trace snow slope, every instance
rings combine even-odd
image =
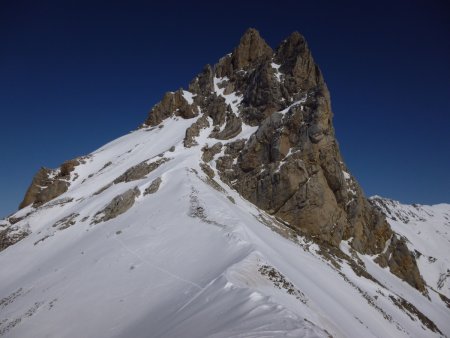
[[[448,264],[449,250],[447,231],[449,224],[412,222],[407,226],[401,222],[391,221],[395,231],[408,237],[418,251],[441,262],[438,268],[419,259],[430,287],[427,297],[373,262],[374,257],[359,255],[342,242],[342,256],[330,256],[325,249],[308,239],[299,237],[287,227],[254,206],[218,180],[210,180],[200,169],[201,147],[216,142],[207,138],[213,127],[203,130],[197,140],[199,146],[183,148],[184,131],[195,121],[169,117],[162,127],[139,129],[108,144],[89,155],[71,174],[71,186],[66,193],[38,208],[28,206],[13,216],[18,218],[30,214],[13,226],[30,231],[30,235],[0,253],[0,336],[11,337],[329,337],[395,337],[446,336],[450,331],[450,311],[435,289],[449,297],[447,278],[439,288],[438,276]],[[95,215],[118,195],[136,186],[141,194],[127,212],[105,222],[95,223]],[[114,184],[100,191],[131,167],[145,161],[151,162],[162,158],[170,159],[142,179]],[[156,193],[144,195],[145,190],[158,176],[162,182]],[[56,223],[71,214],[74,222],[64,229]],[[249,137],[255,129],[244,125],[243,132],[236,139]],[[448,217],[449,205],[436,207],[442,217]],[[361,274],[355,265],[370,274]],[[2,227],[12,226],[4,219]],[[440,244],[430,248],[429,241]],[[427,323],[421,313],[433,323]]]

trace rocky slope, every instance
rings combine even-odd
[[[248,29],[234,50],[213,66],[207,65],[185,90],[166,93],[139,129],[106,145],[91,154],[66,162],[57,170],[42,168],[35,177],[17,213],[0,222],[0,264],[10,272],[0,282],[0,335],[77,337],[82,336],[226,337],[239,336],[396,336],[445,335],[450,329],[447,319],[449,312],[446,249],[431,252],[418,235],[408,232],[404,214],[418,221],[408,208],[383,199],[367,200],[342,160],[334,133],[330,97],[321,73],[314,61],[304,38],[294,32],[273,51],[254,29]],[[444,222],[439,228],[445,241],[448,224]],[[426,232],[432,239],[441,233]],[[61,325],[72,317],[71,325]],[[442,211],[443,220],[449,212]]]

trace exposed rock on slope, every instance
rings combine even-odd
[[[144,194],[144,195],[153,194],[157,192],[162,182],[161,178],[159,177],[157,178],[151,182],[151,184],[145,189]]]
[[[24,229],[19,228],[11,226],[10,224],[6,224],[2,227],[0,227],[0,251],[1,251],[18,242],[24,238],[28,235],[28,232]]]
[[[171,159],[166,158],[162,158],[155,161],[148,163],[148,160],[142,162],[137,165],[130,168],[124,173],[122,175],[115,179],[113,183],[117,184],[123,182],[130,182],[136,180],[142,179],[151,172],[153,171],[163,164]]]
[[[56,176],[53,170],[45,168],[41,168],[38,172],[34,177],[32,182],[26,193],[24,198],[19,207],[22,208],[33,203],[39,204],[40,203],[44,203],[60,195],[68,189],[69,183],[66,181],[53,178]]]
[[[404,238],[399,239],[394,235],[392,238],[386,251],[379,255],[376,260],[382,267],[388,266],[391,272],[411,285],[422,292],[426,292],[425,283],[420,273],[413,253],[409,251]]]
[[[30,186],[27,191],[23,200],[19,206],[19,209],[23,208],[33,203],[38,206],[47,202],[59,196],[68,190],[70,183],[70,175],[74,168],[81,163],[85,163],[85,158],[82,157],[64,162],[57,171],[42,167],[34,177]],[[72,178],[76,180],[76,177]]]
[[[164,95],[163,100],[154,107],[149,115],[149,117],[146,122],[146,124],[151,125],[156,125],[166,118],[174,113],[178,116],[185,118],[191,118],[197,115],[198,111],[196,106],[191,106],[183,95],[183,91],[181,89],[176,92],[168,92]]]
[[[97,223],[107,221],[116,217],[124,213],[133,206],[135,200],[140,194],[140,190],[136,187],[132,189],[130,189],[119,195],[113,198],[113,200],[100,211],[96,214],[93,223]]]

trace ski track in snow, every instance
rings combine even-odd
[[[120,239],[116,238],[114,239],[128,252],[143,262],[147,263],[148,264],[152,267],[178,280],[191,285],[201,290],[202,290],[202,287],[196,283],[192,281],[185,279],[178,275],[173,273],[150,261],[150,260],[143,257],[138,254],[125,245]]]

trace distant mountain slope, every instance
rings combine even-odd
[[[440,204],[431,206],[414,204],[415,205],[405,205],[393,200],[382,198],[376,196],[371,198],[371,202],[378,207],[386,216],[394,231],[407,239],[407,244],[409,248],[415,255],[420,270],[428,286],[436,290],[448,298],[450,298],[450,204]]]
[[[57,169],[42,169],[35,177],[18,211],[0,222],[0,336],[13,337],[370,337],[446,336],[450,330],[449,314],[448,251],[449,206],[421,207],[407,206],[377,197],[368,201],[342,161],[333,131],[328,93],[319,70],[312,60],[303,37],[295,32],[273,52],[254,29],[250,29],[243,37],[238,47],[213,67],[208,66],[192,82],[189,89],[167,94],[140,128],[111,142],[90,154],[67,162]]]

